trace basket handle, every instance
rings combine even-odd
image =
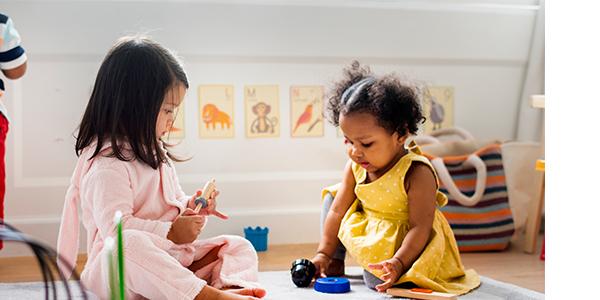
[[[413,141],[418,145],[437,144],[441,144],[441,141],[438,139],[432,136],[426,135],[417,135],[419,136],[414,136],[412,137],[412,141]],[[407,143],[408,145],[410,141],[407,141]]]
[[[474,206],[480,201],[485,191],[487,174],[487,167],[481,158],[476,154],[471,154],[463,164],[472,166],[476,169],[477,175],[475,191],[473,195],[469,197],[462,193],[458,188],[450,175],[448,170],[444,163],[442,158],[438,157],[431,160],[431,162],[435,169],[441,182],[446,188],[448,192],[456,201],[465,206]]]
[[[473,135],[472,135],[466,130],[462,128],[458,127],[452,127],[448,128],[444,128],[436,130],[430,133],[429,135],[434,137],[438,137],[448,135],[456,135],[460,137],[464,140],[473,140],[475,139]]]
[[[459,136],[462,140],[469,141],[476,139],[467,131],[459,127],[452,127],[448,128],[444,128],[436,130],[427,135],[421,135],[413,136],[412,139],[414,142],[421,146],[429,144],[440,144],[443,142],[438,139],[438,137],[449,135],[455,135]]]

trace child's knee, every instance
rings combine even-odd
[[[240,249],[244,249],[249,250],[253,252],[255,252],[254,248],[250,241],[242,237],[235,235],[224,235],[223,237],[227,240],[229,244],[233,245],[236,250],[234,251],[239,251]]]
[[[246,239],[240,236],[234,235],[223,235],[223,237],[229,242],[238,245],[242,245],[251,246],[251,243]]]

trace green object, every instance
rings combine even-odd
[[[125,280],[124,257],[123,245],[122,224],[122,212],[117,211],[114,218],[115,226],[115,237],[109,237],[104,240],[104,248],[103,250],[107,258],[108,281],[109,295],[109,299],[114,300],[125,300]]]
[[[115,217],[117,220],[117,248],[119,280],[119,292],[120,298],[118,299],[125,300],[125,295],[124,260],[123,246],[122,227],[122,219],[121,221],[122,213],[118,210]]]
[[[108,237],[105,241],[104,248],[105,254],[107,257],[108,277],[109,299],[114,300],[119,299],[118,290],[119,285],[117,272],[117,262],[115,259],[115,250],[114,252],[115,245],[115,241],[112,237]]]

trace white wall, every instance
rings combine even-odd
[[[271,243],[317,242],[321,187],[338,181],[345,158],[341,140],[330,125],[322,138],[290,139],[288,87],[293,84],[329,84],[351,59],[357,58],[377,72],[399,72],[435,85],[453,86],[455,90],[455,123],[470,130],[476,137],[510,139],[514,136],[520,95],[537,9],[537,1],[413,1],[246,1],[49,1],[0,1],[0,10],[12,17],[21,35],[29,57],[29,71],[24,79],[8,84],[5,100],[12,119],[7,146],[7,178],[6,217],[8,222],[54,245],[66,187],[75,162],[73,133],[83,112],[101,59],[113,42],[123,34],[145,32],[181,55],[192,84],[185,101],[187,137],[179,150],[195,155],[195,159],[177,166],[185,190],[192,191],[210,177],[217,178],[221,191],[220,206],[233,217],[227,223],[213,219],[207,228],[207,235],[226,233],[242,234],[242,227],[250,225],[269,226]],[[228,140],[197,140],[197,85],[212,83],[234,84],[236,97],[236,138]],[[282,127],[280,139],[248,139],[244,137],[242,92],[244,84],[278,84],[280,88]],[[24,255],[17,247],[9,245],[0,255]]]

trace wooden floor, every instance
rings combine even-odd
[[[480,274],[501,281],[507,282],[544,293],[544,285],[545,263],[539,259],[539,249],[537,254],[531,255],[523,253],[521,245],[515,244],[508,251],[500,252],[476,253],[467,253],[461,254],[465,267],[474,269]],[[294,259],[299,258],[312,258],[317,247],[317,244],[296,244],[292,245],[270,245],[268,251],[259,253],[259,271],[289,270]],[[31,257],[16,257],[14,258],[0,258],[0,282],[42,281],[37,262]],[[78,263],[78,270],[80,270],[85,262],[85,256],[80,256]],[[356,265],[350,258],[346,265]]]

